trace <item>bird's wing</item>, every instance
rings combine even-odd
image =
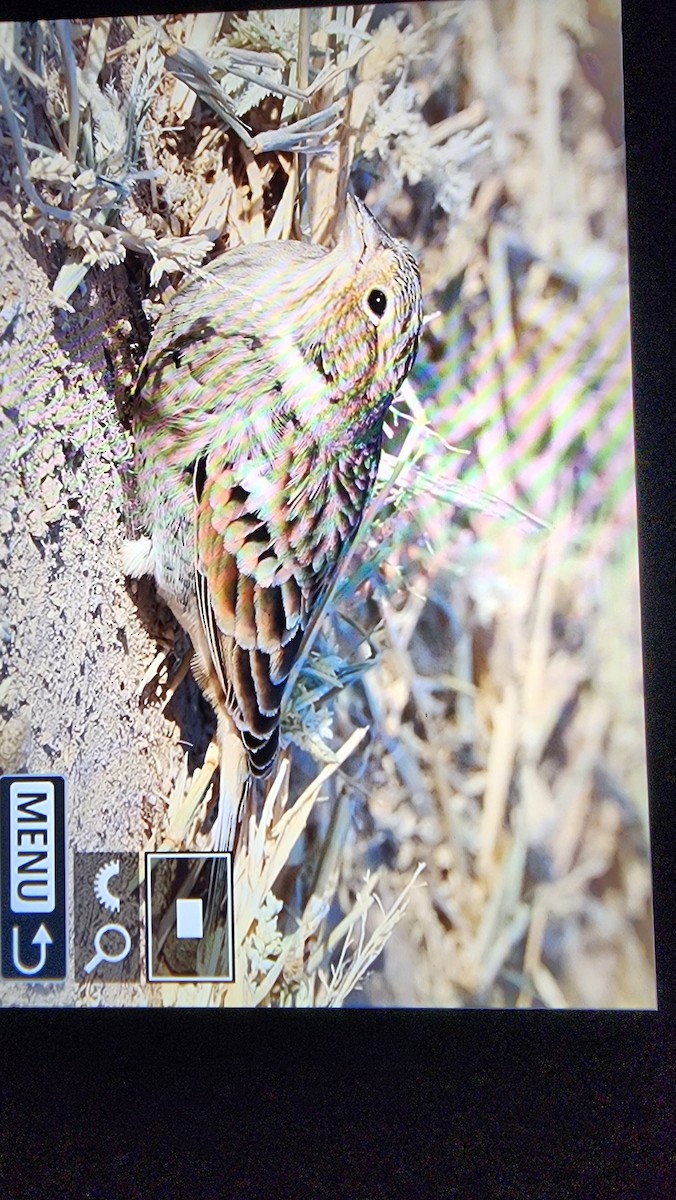
[[[254,771],[265,772],[275,753],[281,702],[287,678],[299,651],[310,614],[330,575],[328,563],[318,573],[291,547],[283,518],[285,479],[279,464],[265,476],[251,461],[229,463],[225,447],[212,450],[197,483],[196,585],[199,611],[213,663],[229,707],[249,754]]]
[[[331,579],[342,548],[351,540],[363,506],[364,493],[358,488],[342,497],[323,469],[320,447],[310,441],[294,416],[293,405],[314,387],[326,387],[314,368],[304,365],[297,350],[284,346],[275,331],[246,334],[237,331],[242,321],[220,311],[218,323],[201,308],[190,308],[184,297],[180,305],[175,302],[147,359],[147,384],[142,391],[144,437],[161,439],[166,460],[185,496],[187,486],[194,492],[195,518],[194,577],[198,611],[215,677],[248,752],[253,772],[264,773],[274,758],[283,691],[311,613]]]

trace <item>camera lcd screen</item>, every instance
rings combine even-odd
[[[0,478],[5,504],[0,515],[0,1003],[16,1007],[305,1007],[651,1009],[656,1004],[641,647],[630,337],[620,7],[587,0],[566,12],[537,0],[508,4],[442,2],[0,24]]]

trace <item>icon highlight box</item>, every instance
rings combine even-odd
[[[232,855],[228,852],[149,852],[145,854],[147,975],[148,982],[232,982],[234,978],[234,933]]]

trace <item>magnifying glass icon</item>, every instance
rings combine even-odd
[[[94,939],[95,954],[89,962],[84,966],[84,972],[88,974],[94,971],[101,962],[118,963],[125,959],[130,952],[132,943],[130,935],[126,928],[118,924],[111,923],[105,925],[98,930]],[[123,938],[123,947],[119,952],[111,953],[105,950],[102,945],[102,939],[106,933],[117,933]]]

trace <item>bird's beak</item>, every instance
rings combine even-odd
[[[374,252],[380,244],[380,227],[361,201],[348,193],[342,226],[332,255],[338,260],[345,256],[357,265],[364,257]]]

